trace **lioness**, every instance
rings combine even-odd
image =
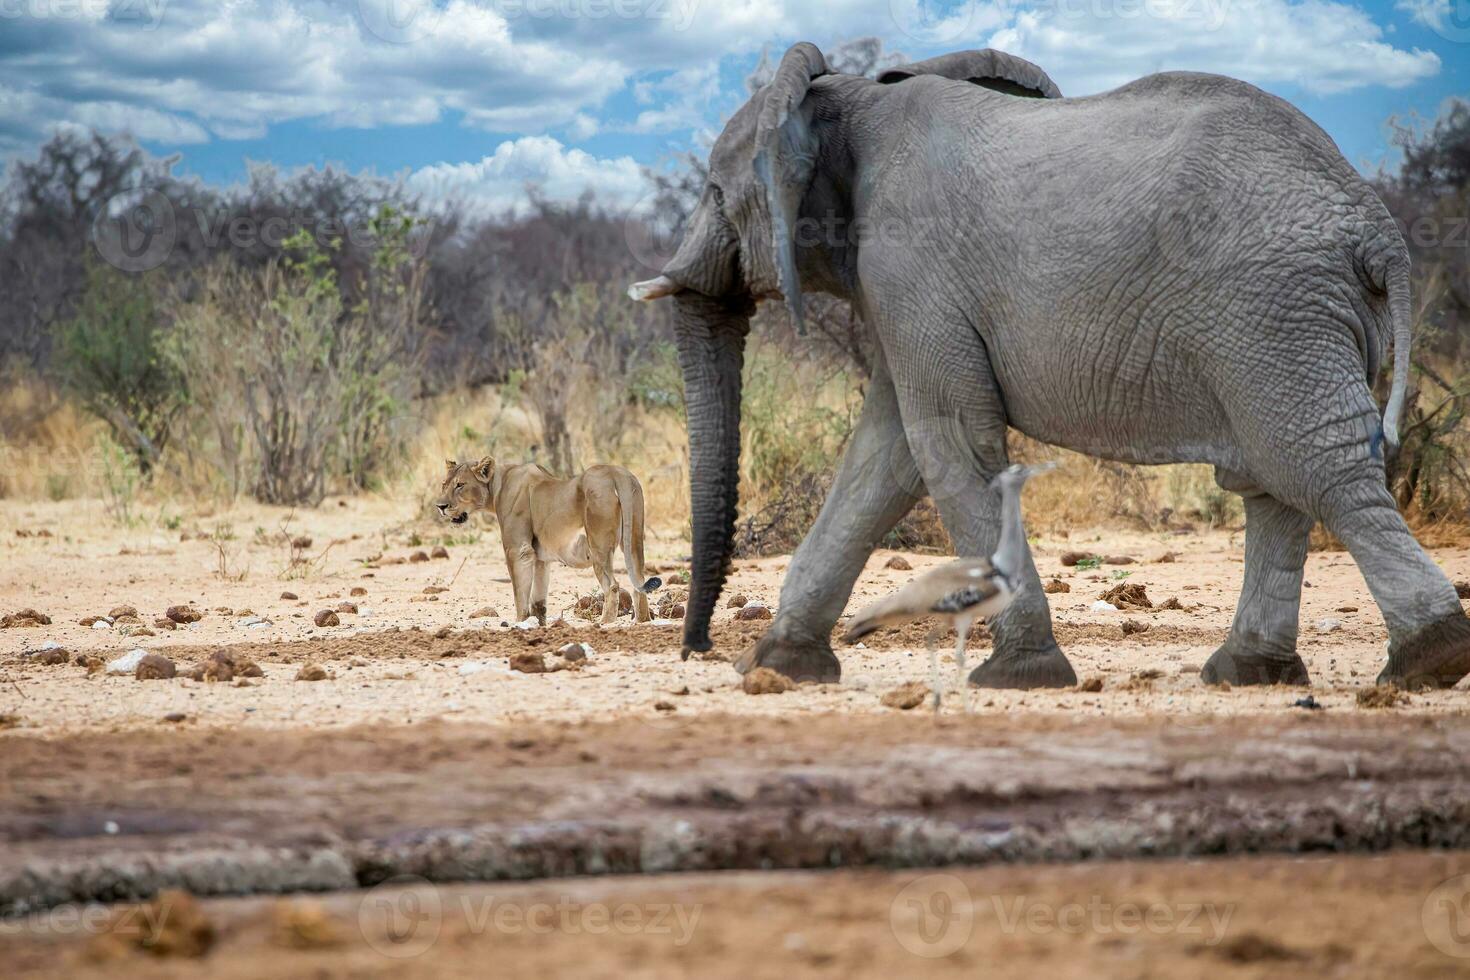
[[[611,623],[619,612],[619,596],[613,568],[613,552],[621,544],[632,590],[636,621],[645,622],[651,619],[647,595],[662,586],[660,578],[647,576],[644,561],[644,502],[641,484],[631,472],[622,466],[597,465],[573,479],[557,479],[538,464],[521,464],[501,467],[488,455],[474,464],[447,460],[447,472],[435,505],[441,515],[457,525],[465,522],[472,511],[487,510],[496,514],[513,586],[518,620],[523,621],[533,614],[544,627],[551,561],[577,568],[592,567],[605,594],[601,622]]]

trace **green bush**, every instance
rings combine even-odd
[[[127,274],[104,265],[94,264],[88,268],[86,287],[74,316],[60,325],[55,336],[58,358],[58,372],[64,387],[111,428],[114,439],[135,457],[139,470],[146,476],[157,463],[167,445],[178,414],[187,401],[183,375],[163,352],[164,329],[161,311],[148,282],[141,276]]]

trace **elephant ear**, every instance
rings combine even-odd
[[[823,55],[815,45],[802,41],[788,50],[764,92],[764,100],[757,124],[753,168],[764,189],[771,218],[774,256],[779,284],[798,333],[804,333],[804,303],[796,264],[794,232],[801,201],[814,176],[817,143],[809,120],[800,108],[813,80],[829,72]]]
[[[919,75],[935,75],[957,81],[965,81],[1011,95],[1051,99],[1063,97],[1058,87],[1040,67],[1026,60],[995,49],[985,49],[956,52],[884,70],[876,78],[881,84],[894,84]]]

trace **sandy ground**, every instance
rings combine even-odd
[[[407,882],[310,899],[217,899],[203,903],[202,916],[216,938],[203,959],[159,958],[123,951],[126,942],[185,916],[123,913],[116,922],[121,941],[99,938],[106,910],[1,923],[8,976],[300,977],[669,976],[767,977],[818,976],[1152,977],[1157,978],[1378,977],[1433,978],[1465,976],[1470,951],[1452,907],[1470,889],[1470,857],[1459,853],[1356,857],[1268,858],[887,872],[765,873],[590,879],[522,884],[434,886]],[[1329,901],[1303,901],[1303,895],[1331,896]]]
[[[882,692],[928,676],[922,628],[875,637],[862,649],[838,647],[845,674],[840,685],[808,686],[778,698],[745,696],[725,662],[679,662],[680,625],[672,621],[635,627],[627,616],[608,629],[574,616],[575,598],[595,589],[590,572],[559,568],[553,576],[550,608],[568,619],[545,630],[518,630],[497,533],[395,521],[403,507],[349,499],[303,515],[259,508],[186,522],[182,531],[124,531],[109,524],[97,504],[9,505],[0,510],[0,612],[35,608],[51,618],[52,626],[0,630],[0,710],[18,731],[41,735],[147,726],[181,712],[191,725],[316,727],[445,719],[511,722],[531,718],[598,719],[634,714],[879,712]],[[1051,596],[1059,638],[1081,678],[1102,678],[1103,692],[978,693],[976,710],[995,713],[1066,711],[1111,716],[1161,713],[1190,716],[1279,710],[1299,694],[1269,689],[1210,690],[1199,684],[1196,671],[1228,631],[1241,573],[1239,533],[1089,535],[1035,543],[1042,575],[1068,583],[1071,592]],[[1315,698],[1327,708],[1355,710],[1354,697],[1382,668],[1386,633],[1356,567],[1344,552],[1317,552],[1309,557],[1301,650],[1313,675]],[[264,676],[244,687],[176,679],[150,682],[93,674],[78,665],[42,666],[29,656],[48,642],[110,660],[135,649],[160,652],[188,668],[221,646],[236,648],[260,663]],[[788,558],[739,561],[728,590],[775,608]],[[508,670],[509,653],[553,651],[573,639],[588,643],[594,654],[583,670],[530,675]],[[1177,597],[1184,610],[1096,612],[1092,603],[1118,582],[1141,583],[1154,603]],[[872,558],[849,608],[899,587],[915,573],[884,568],[889,552]],[[721,609],[715,624],[719,652],[734,656],[764,630],[762,622],[734,622],[735,610]],[[148,636],[79,624],[122,605],[135,606]],[[1400,712],[1459,712],[1467,705],[1463,691],[1416,694]],[[1060,556],[1071,549],[1132,557],[1137,563],[1082,570],[1062,567]],[[686,542],[651,540],[649,560],[669,577],[677,572]],[[205,613],[203,620],[170,632],[151,626],[171,606],[188,603]],[[1435,555],[1453,578],[1470,578],[1470,550],[1446,548]],[[348,601],[359,609],[332,627],[315,627],[313,614]],[[303,662],[321,664],[333,677],[317,684],[293,680]],[[450,558],[416,563],[406,558],[445,544]],[[910,555],[916,573],[944,559]],[[1134,673],[1159,671],[1152,684],[1129,683]],[[983,635],[971,645],[976,662],[988,652]],[[1122,624],[1130,620],[1149,629],[1125,637]],[[287,541],[305,536],[311,545],[294,551]],[[470,618],[489,605],[501,618]]]
[[[571,615],[578,596],[594,590],[591,573],[557,569],[549,606],[567,618],[544,629],[518,629],[496,530],[404,521],[404,504],[353,498],[302,514],[252,507],[119,529],[98,503],[0,504],[0,615],[35,608],[52,624],[0,632],[0,902],[29,918],[0,919],[0,961],[20,972],[246,976],[483,975],[488,961],[513,973],[741,974],[942,972],[1126,976],[1463,975],[1470,888],[1465,851],[1308,859],[1239,857],[1257,851],[1356,851],[1470,844],[1470,776],[1459,750],[1470,736],[1465,690],[1417,693],[1386,709],[1357,703],[1383,664],[1386,632],[1349,556],[1323,551],[1309,556],[1301,646],[1313,688],[1205,689],[1196,672],[1228,630],[1241,573],[1240,533],[1088,533],[1034,543],[1042,574],[1071,588],[1051,597],[1059,638],[1081,677],[1102,680],[1101,690],[974,693],[972,717],[950,696],[941,715],[883,707],[884,692],[928,677],[922,627],[875,635],[863,648],[839,647],[843,682],[750,697],[726,661],[679,661],[680,623],[598,625]],[[219,941],[205,960],[155,960],[64,919],[67,900],[127,899],[181,881],[198,893],[332,891],[304,913],[269,898],[204,900]],[[136,648],[172,657],[183,674],[219,649],[258,662],[262,676],[224,684],[91,673],[72,656],[118,657]],[[623,932],[582,928],[592,907],[702,914],[685,943],[649,923]],[[738,562],[728,591],[775,608],[787,557]],[[1075,928],[1045,918],[1099,905],[1165,909],[1173,927],[1127,931],[1107,916]],[[401,959],[404,930],[382,917],[416,912],[426,887],[440,906],[434,941]],[[914,571],[890,569],[879,552],[858,584],[852,609],[944,559],[907,554]],[[570,905],[575,926],[487,925],[483,910],[495,902],[518,909]],[[1176,597],[1184,609],[1099,611],[1092,604],[1117,583],[1141,584],[1155,604]],[[531,675],[508,669],[511,656],[540,652],[551,666],[571,639],[592,647],[583,667]],[[719,652],[734,657],[766,628],[722,607],[713,629]],[[1184,905],[1233,909],[1229,927],[1210,935],[1179,925]],[[676,578],[688,544],[673,536],[650,540],[650,562]],[[757,869],[852,866],[954,865],[944,872],[865,870],[762,874]],[[153,621],[180,603],[205,613],[199,622],[165,631]],[[1082,570],[1060,564],[1067,550],[1134,559]],[[1470,578],[1470,550],[1435,552],[1452,579]],[[80,624],[126,604],[138,610],[138,626]],[[441,883],[406,890],[377,883],[405,872]],[[336,626],[315,626],[315,612],[354,602]],[[746,869],[664,878],[622,871]],[[68,663],[44,665],[36,655],[52,644],[68,650]],[[1203,853],[1237,855],[1226,861],[1137,859]],[[330,943],[294,920],[329,920]],[[547,881],[472,885],[445,882],[506,877]],[[296,681],[304,664],[323,666],[327,680]],[[971,645],[975,663],[989,652],[983,635]],[[1015,904],[1041,910],[1018,925]],[[1308,692],[1325,711],[1294,707]],[[411,562],[441,546],[450,557]]]

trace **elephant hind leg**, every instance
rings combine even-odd
[[[1217,470],[1216,478],[1222,488],[1243,494],[1246,515],[1244,583],[1228,638],[1206,662],[1200,676],[1209,685],[1309,684],[1308,668],[1296,650],[1303,571],[1313,518],[1274,499],[1235,474]]]
[[[1276,459],[1252,466],[1252,473],[1272,495],[1322,522],[1348,548],[1384,618],[1390,635],[1389,660],[1380,680],[1414,688],[1451,686],[1470,672],[1470,628],[1453,585],[1413,537],[1385,485],[1385,471],[1380,453],[1381,429],[1376,405],[1360,376],[1334,379],[1331,399],[1320,398],[1277,413],[1275,430],[1262,437]],[[1315,389],[1303,379],[1295,391],[1309,392]]]

